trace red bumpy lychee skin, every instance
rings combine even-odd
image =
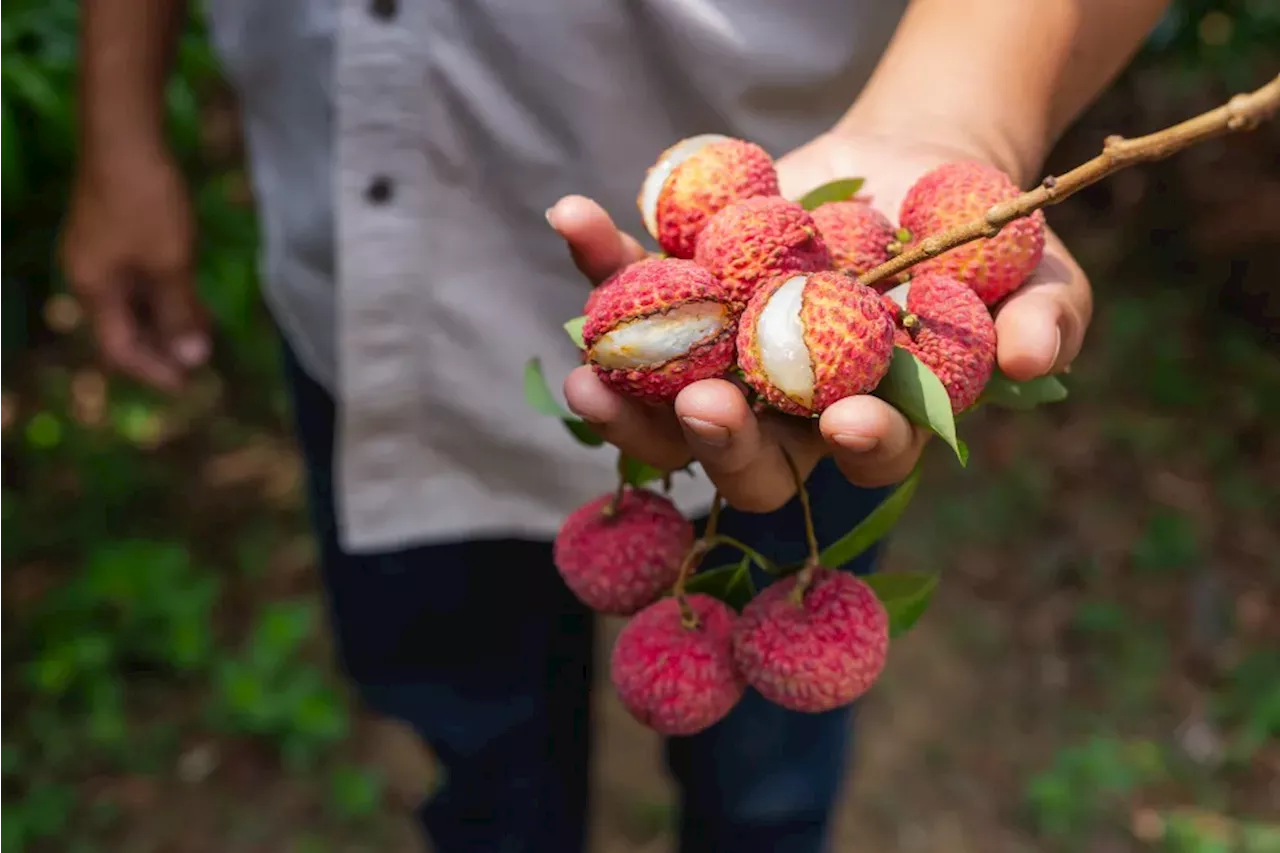
[[[996,332],[993,318],[977,294],[961,282],[941,274],[925,273],[892,290],[884,297],[897,318],[896,345],[910,351],[940,379],[951,400],[953,413],[959,413],[976,402],[990,379],[996,362]],[[904,306],[896,301],[904,289],[906,293]]]
[[[624,395],[654,403],[671,402],[682,388],[695,381],[724,375],[734,363],[738,306],[729,298],[722,283],[692,261],[676,259],[649,259],[625,267],[607,286],[599,289],[583,324],[584,357],[604,383]]]
[[[848,200],[823,204],[813,210],[812,217],[831,255],[834,269],[854,275],[859,275],[890,259],[890,245],[896,243],[895,229],[887,217],[868,204],[858,201]]]
[[[749,684],[767,699],[790,710],[815,713],[826,711],[854,702],[872,686],[884,668],[889,642],[889,616],[868,584],[847,572],[818,567],[800,602],[792,594],[800,575],[793,575],[767,587],[746,605],[734,629],[734,660]]]
[[[992,306],[1020,286],[1040,263],[1045,243],[1045,216],[1038,209],[1033,215],[1010,222],[994,237],[976,239],[921,263],[912,268],[913,275],[934,272],[950,275],[971,287],[987,306]],[[961,161],[942,165],[925,174],[910,188],[903,201],[899,217],[900,224],[911,233],[913,242],[981,217],[991,206],[1020,195],[1019,189],[1007,175],[995,167],[977,162]]]
[[[813,272],[831,269],[831,256],[811,215],[798,204],[778,196],[761,196],[733,203],[716,214],[707,224],[698,240],[695,261],[723,282],[734,300],[744,306],[762,284],[776,275],[792,272]]]
[[[880,294],[836,271],[776,277],[757,292],[740,318],[737,344],[739,365],[748,384],[772,406],[789,414],[804,416],[819,414],[836,401],[873,390],[888,371],[893,352],[894,323],[892,314]]]
[[[666,736],[688,736],[703,730],[724,718],[740,699],[746,684],[734,665],[732,642],[735,613],[724,603],[703,593],[686,596],[687,605],[696,622],[695,628],[684,625],[677,598],[663,598],[636,614],[620,632],[611,655],[611,679],[623,705],[637,721]]]
[[[694,527],[666,497],[646,489],[627,487],[613,514],[607,512],[614,497],[610,494],[596,498],[573,512],[565,520],[553,544],[553,560],[564,582],[578,599],[597,612],[614,615],[630,615],[656,599],[675,583],[684,558],[694,539]]]
[[[704,135],[690,138],[668,148],[648,171],[637,201],[647,229],[667,254],[675,258],[692,259],[697,237],[709,219],[730,203],[749,197],[779,194],[779,184],[772,157],[756,143],[717,135]]]

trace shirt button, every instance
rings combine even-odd
[[[375,17],[384,21],[388,21],[395,17],[398,11],[398,4],[397,0],[370,0],[369,9],[370,13]]]
[[[365,194],[368,201],[373,204],[380,205],[384,204],[391,199],[393,192],[393,184],[391,180],[384,176],[376,176],[370,182],[366,190]]]

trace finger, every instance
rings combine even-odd
[[[913,426],[902,413],[881,399],[866,394],[838,401],[823,412],[819,422],[820,432],[831,448],[834,460],[846,478],[857,485],[870,488],[898,483],[908,475],[917,462],[930,434],[925,430]]]
[[[996,312],[997,356],[1000,369],[1014,380],[1022,381],[1060,371],[1074,360],[1079,353],[1092,312],[1092,295],[1088,279],[1055,235],[1048,233],[1044,258],[1030,280],[1003,303]]]
[[[575,266],[594,284],[599,284],[623,266],[643,258],[646,254],[642,246],[633,238],[619,231],[610,216],[598,203],[582,196],[572,195],[563,198],[547,211],[548,222],[567,241]]]
[[[181,375],[177,365],[145,343],[134,312],[127,298],[128,290],[121,286],[89,289],[96,295],[88,305],[100,351],[107,364],[114,369],[159,389],[169,391],[175,390],[181,385]]]
[[[773,511],[785,505],[796,493],[795,479],[783,451],[784,446],[790,452],[802,478],[806,478],[823,453],[821,443],[808,424],[794,425],[756,417],[742,392],[731,382],[713,379],[693,383],[682,390],[675,400],[675,410],[689,447],[695,458],[729,504],[739,510],[760,513]]]
[[[160,344],[176,363],[188,369],[198,367],[206,362],[211,352],[205,312],[197,297],[188,271],[157,277],[148,290]]]
[[[585,420],[608,442],[627,455],[665,471],[681,468],[690,461],[690,453],[670,408],[650,406],[616,393],[601,382],[590,366],[585,365],[572,370],[565,381],[563,389],[569,408]]]

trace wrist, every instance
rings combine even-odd
[[[958,158],[973,159],[992,164],[1006,172],[1021,187],[1026,187],[1037,179],[1047,152],[1046,135],[1035,129],[1043,123],[1028,120],[1017,121],[1011,115],[999,112],[959,112],[947,106],[929,104],[910,97],[883,97],[868,93],[851,107],[832,129],[832,135],[873,136],[951,152]]]

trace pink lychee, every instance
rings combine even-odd
[[[805,416],[820,413],[836,401],[873,390],[887,372],[892,359],[894,328],[892,316],[879,294],[836,271],[776,277],[757,292],[740,318],[737,344],[739,364],[747,383],[773,407],[787,413]]]
[[[910,232],[914,243],[948,229],[983,217],[991,206],[1018,196],[1020,190],[1009,176],[994,166],[972,161],[958,161],[941,165],[923,175],[908,191],[900,208],[899,223]],[[1045,216],[1039,209],[1033,215],[1010,222],[995,236],[969,242],[918,264],[912,270],[913,275],[934,272],[950,275],[971,287],[990,307],[1022,285],[1040,262],[1045,244]]]
[[[794,593],[799,575],[793,575],[765,588],[745,606],[734,630],[734,659],[749,684],[769,700],[790,710],[818,713],[852,703],[874,684],[884,667],[889,641],[888,613],[869,585],[851,573],[818,567],[799,602]]]
[[[745,691],[745,682],[734,665],[732,644],[735,613],[728,605],[706,594],[692,594],[684,598],[694,624],[685,624],[677,597],[660,599],[635,615],[621,630],[611,654],[611,678],[622,704],[636,720],[667,737],[693,735],[719,721],[736,705]]]
[[[553,560],[562,579],[578,599],[597,612],[616,615],[629,615],[648,604],[672,587],[678,576],[680,567],[694,539],[694,528],[669,499],[648,489],[627,487],[614,511],[609,511],[614,494],[603,495],[578,508],[565,519],[553,543]]]
[[[959,413],[976,402],[990,379],[996,363],[996,332],[993,318],[980,298],[970,288],[950,277],[936,273],[923,273],[890,290],[885,296],[897,319],[896,345],[910,351],[939,378],[949,395],[954,413]]]
[[[847,200],[822,204],[812,211],[812,217],[831,255],[834,269],[854,275],[859,275],[887,261],[890,256],[890,246],[896,242],[895,228],[886,216],[868,204],[860,201]]]
[[[730,299],[723,284],[692,261],[669,258],[645,260],[624,268],[609,284],[597,291],[583,325],[584,355],[602,381],[621,394],[655,403],[669,403],[688,383],[725,374],[734,364],[738,306]]]
[[[698,240],[695,260],[724,283],[733,299],[744,306],[760,286],[777,275],[793,272],[812,272],[830,269],[831,257],[811,215],[798,204],[778,196],[758,196],[729,204],[708,222]]]
[[[647,230],[671,257],[687,259],[693,258],[697,237],[710,217],[732,202],[753,196],[776,195],[780,190],[772,157],[757,144],[716,134],[704,134],[683,140],[664,151],[647,173],[637,201]]]

